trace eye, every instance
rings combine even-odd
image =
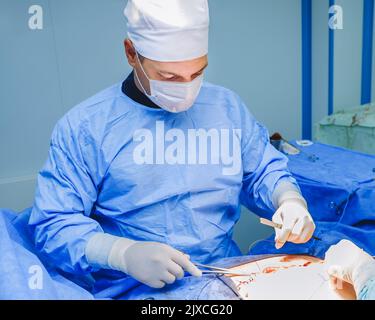
[[[164,76],[163,78],[167,81],[173,81],[178,79],[178,77],[173,75],[169,75],[171,76]]]
[[[202,72],[200,72],[194,75],[193,77],[194,79],[202,75],[203,74],[203,70]]]
[[[165,77],[165,80],[170,81],[176,80],[174,79],[177,78],[173,76],[171,77]]]
[[[166,73],[159,72],[159,77],[160,75],[161,80],[166,81],[172,81],[176,78],[175,75]]]

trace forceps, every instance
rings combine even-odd
[[[202,270],[201,268],[202,273],[209,274],[209,273],[216,274],[226,275],[239,276],[251,276],[251,274],[247,273],[240,272],[229,270],[231,269],[217,267],[198,263],[194,263],[195,265],[195,266],[206,269],[208,270]]]

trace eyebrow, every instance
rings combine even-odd
[[[176,76],[178,77],[179,75],[172,72],[166,71],[161,70],[161,71],[158,72],[160,73],[167,74],[171,75]],[[195,73],[194,74],[194,75],[200,73],[205,70],[208,66],[208,62],[205,66]]]

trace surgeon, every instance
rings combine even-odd
[[[268,132],[249,112],[242,100],[232,91],[203,81],[208,62],[209,10],[207,0],[129,0],[125,12],[128,23],[128,38],[125,42],[126,57],[133,71],[126,80],[103,91],[72,109],[56,125],[51,140],[48,160],[39,174],[36,197],[29,223],[38,250],[48,262],[68,274],[84,278],[89,275],[95,279],[95,291],[106,290],[122,281],[141,283],[154,288],[163,288],[188,274],[199,277],[202,273],[194,263],[213,263],[222,258],[242,255],[232,237],[233,229],[240,217],[240,204],[283,225],[282,230],[276,230],[275,246],[280,249],[287,241],[299,244],[307,242],[312,236],[315,226],[296,182],[287,169],[287,158],[270,145]]]
[[[375,300],[375,259],[372,257],[353,243],[347,240],[343,240],[337,244],[331,247],[326,253],[325,262],[328,267],[328,272],[331,278],[333,285],[338,289],[340,289],[340,284],[343,284],[342,281],[353,285],[358,299],[361,300]]]

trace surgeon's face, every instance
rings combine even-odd
[[[190,82],[201,75],[208,66],[208,59],[207,55],[193,60],[178,62],[161,62],[148,59],[140,56],[140,62],[137,58],[136,52],[131,40],[127,39],[125,42],[125,49],[129,64],[135,69],[145,90],[150,93],[149,83],[142,70],[139,64],[141,62],[144,69],[150,79],[162,81],[179,82]]]

